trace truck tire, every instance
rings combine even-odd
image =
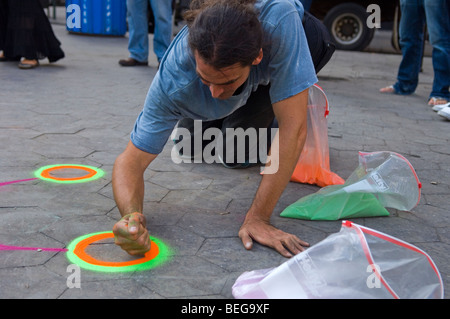
[[[375,29],[371,28],[368,28],[366,21],[369,15],[364,7],[358,4],[352,3],[343,3],[332,8],[326,15],[323,21],[325,25],[328,29],[337,49],[344,50],[362,51],[369,45],[373,38]]]

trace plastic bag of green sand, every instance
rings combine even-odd
[[[388,216],[387,207],[403,210],[409,210],[416,206],[420,199],[420,191],[421,185],[411,164],[401,155],[391,152],[383,152],[363,153],[359,152],[359,165],[343,185],[334,185],[323,187],[317,192],[304,197],[289,206],[281,213],[281,217],[286,217],[313,220],[333,220],[363,217]]]

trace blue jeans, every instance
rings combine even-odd
[[[144,62],[148,61],[149,50],[148,29],[148,21],[147,17],[148,3],[150,3],[155,19],[155,25],[153,45],[155,55],[160,62],[172,39],[172,0],[127,0],[127,18],[129,33],[129,40],[128,49],[130,53],[130,57],[140,62]]]
[[[448,0],[400,0],[401,7],[400,34],[400,42],[403,57],[398,71],[397,82],[394,86],[396,93],[401,94],[412,94],[417,87],[423,51],[424,27],[426,22],[429,35],[429,39],[432,46],[432,61],[434,73],[434,77],[432,90],[430,97],[450,98],[449,88],[450,84],[450,5]]]

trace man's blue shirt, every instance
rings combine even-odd
[[[202,120],[210,120],[224,118],[245,104],[251,93],[256,90],[259,85],[266,85],[270,83],[270,94],[271,102],[275,103],[302,92],[318,81],[311,58],[302,23],[304,13],[302,4],[297,0],[258,0],[255,4],[264,33],[263,60],[257,65],[252,67],[248,78],[239,94],[226,100],[221,100],[213,98],[208,87],[202,83],[196,72],[196,65],[194,57],[188,45],[188,36],[189,30],[186,26],[180,31],[172,42],[160,64],[160,68],[149,89],[143,109],[137,119],[131,135],[131,141],[138,148],[148,153],[157,154],[161,152],[176,124],[181,118],[188,118]]]

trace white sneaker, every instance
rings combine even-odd
[[[437,112],[444,108],[445,107],[449,107],[450,105],[450,101],[449,103],[443,104],[438,104],[433,106],[432,109]]]
[[[439,111],[438,110],[438,115],[439,115],[447,119],[448,120],[450,120],[450,106],[447,106],[443,108]]]

